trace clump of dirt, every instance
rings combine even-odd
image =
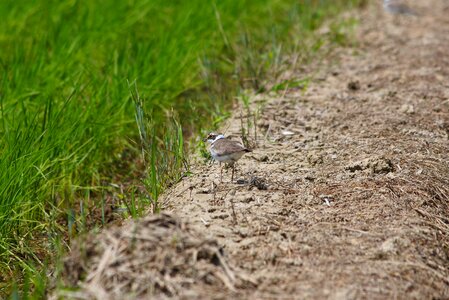
[[[235,274],[217,241],[213,239],[206,238],[195,230],[184,221],[172,215],[164,213],[163,214],[150,216],[142,220],[129,224],[124,228],[118,228],[108,231],[104,231],[102,236],[90,236],[87,241],[76,243],[71,255],[64,261],[63,277],[67,286],[80,288],[75,292],[60,289],[57,296],[73,297],[88,299],[122,299],[126,297],[177,297],[181,295],[193,297],[198,297],[214,289],[233,291],[236,286],[242,285],[244,281],[240,276]]]
[[[360,161],[353,162],[344,169],[352,172],[368,170],[373,174],[376,174],[389,173],[394,171],[394,167],[392,162],[390,159],[381,157],[382,158],[370,158]]]
[[[355,91],[360,90],[361,86],[360,87],[360,83],[357,79],[356,81],[350,81],[347,86],[348,90],[350,90]]]

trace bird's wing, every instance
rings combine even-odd
[[[214,149],[215,153],[219,156],[229,155],[235,153],[239,152],[246,151],[246,149],[243,145],[236,141],[233,141],[224,139],[220,139],[215,142],[212,146]]]

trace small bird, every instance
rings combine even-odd
[[[383,3],[383,7],[385,11],[391,14],[397,15],[399,14],[404,15],[408,15],[417,16],[417,13],[404,4],[399,2],[398,0],[384,0]]]
[[[252,151],[245,147],[240,143],[236,141],[230,140],[224,137],[224,135],[215,133],[210,133],[205,140],[209,142],[210,146],[209,150],[211,154],[212,158],[220,163],[220,182],[222,182],[222,171],[221,164],[222,162],[227,163],[232,166],[232,174],[231,181],[233,181],[234,174],[235,170],[235,163],[246,153]]]

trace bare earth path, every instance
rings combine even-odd
[[[422,13],[420,17],[394,17],[385,15],[376,5],[359,14],[360,25],[356,31],[360,45],[355,49],[341,49],[319,65],[320,70],[306,91],[291,89],[277,95],[258,95],[254,101],[267,100],[258,123],[257,147],[240,161],[238,176],[245,184],[230,183],[230,172],[224,174],[224,183],[219,183],[218,165],[195,164],[192,168],[193,176],[186,178],[163,196],[165,211],[174,213],[181,221],[170,216],[152,217],[108,232],[100,239],[94,239],[89,259],[82,259],[74,253],[65,266],[71,273],[78,263],[89,275],[77,296],[82,298],[165,297],[196,298],[305,299],[449,299],[449,2],[442,0],[410,2]],[[240,130],[240,117],[231,120],[227,134],[238,138]],[[291,77],[303,78],[306,74],[291,70]]]

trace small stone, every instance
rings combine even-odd
[[[240,228],[238,231],[239,236],[243,238],[245,238],[249,236],[249,229],[245,228]]]
[[[400,107],[399,112],[409,114],[413,114],[415,113],[414,106],[409,104],[404,104]]]

